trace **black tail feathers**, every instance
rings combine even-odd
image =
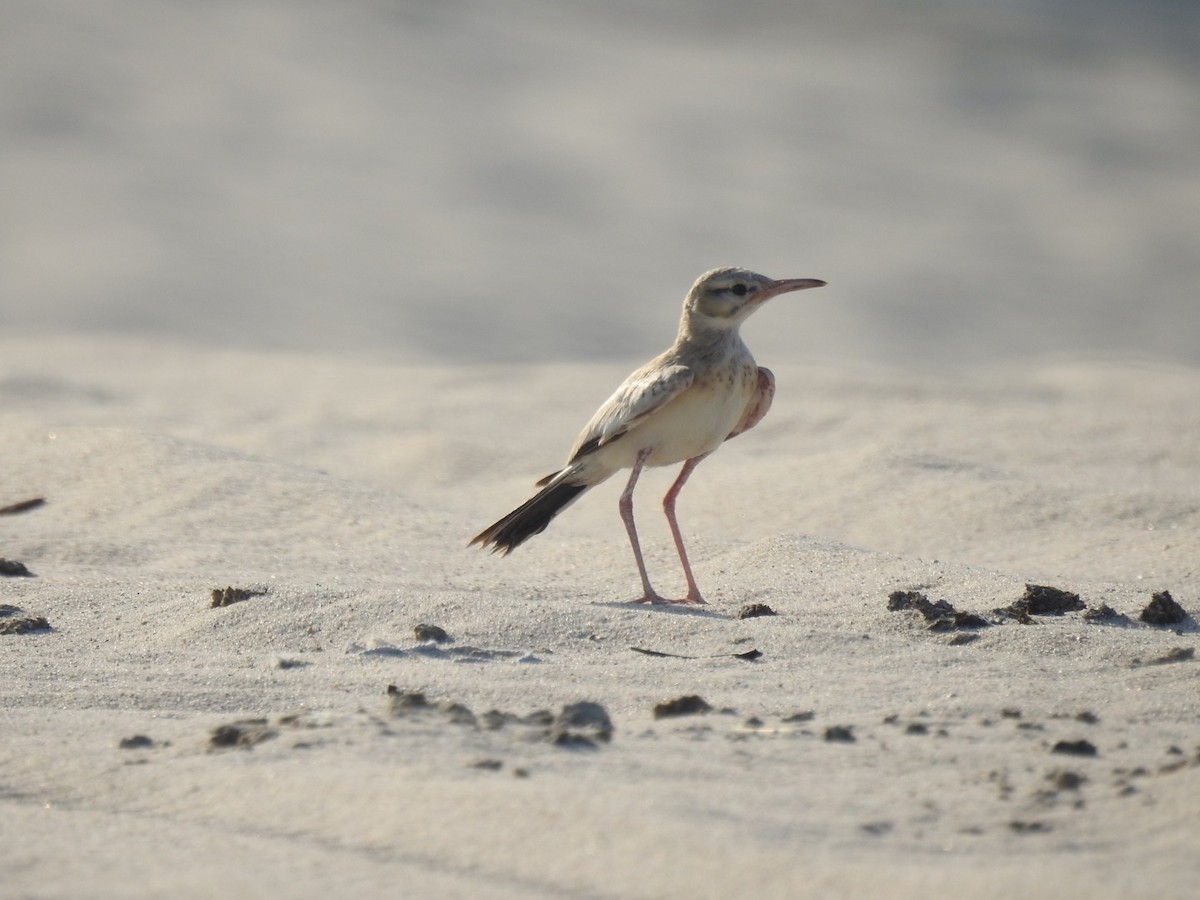
[[[586,490],[588,486],[560,482],[546,487],[529,500],[474,537],[468,546],[477,544],[485,548],[491,547],[493,553],[497,552],[506,555],[529,538],[544,531],[554,517]]]

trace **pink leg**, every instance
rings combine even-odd
[[[645,461],[651,451],[647,449],[640,452],[636,459],[627,485],[621,496],[619,505],[621,517],[626,527],[643,586],[643,597],[634,602],[657,604],[670,602],[654,592],[648,577],[636,531],[633,512],[633,491]]]
[[[678,477],[664,497],[663,506],[683,568],[688,588],[687,597],[675,602],[701,604],[705,603],[693,575],[686,553],[681,533],[676,519],[675,504],[679,493],[693,470],[708,454],[690,458],[685,462]]]

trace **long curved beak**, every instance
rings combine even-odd
[[[784,279],[772,281],[760,291],[758,299],[765,300],[783,293],[824,286],[826,282],[818,279],[804,278]]]

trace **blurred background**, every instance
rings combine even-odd
[[[842,359],[920,366],[989,364],[1052,355],[1200,362],[1200,5],[1191,0],[876,0],[693,2],[506,0],[238,0],[234,2],[5,0],[0,14],[0,323],[5,330],[138,333],[223,345],[346,352],[388,360],[537,361],[647,357],[671,342],[682,297],[696,276],[715,265],[740,264],[772,275],[824,277],[831,287],[779,299],[745,329],[762,362]]]

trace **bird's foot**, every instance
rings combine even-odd
[[[655,605],[703,605],[707,602],[697,593],[695,594],[689,593],[686,597],[678,599],[665,598],[652,591],[646,593],[643,597],[633,601],[633,603]]]

